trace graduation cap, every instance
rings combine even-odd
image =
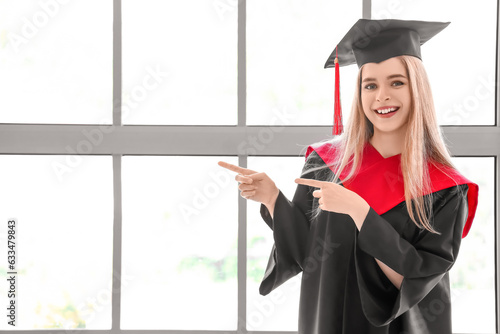
[[[450,22],[413,21],[390,19],[381,20],[359,19],[352,27],[338,44],[325,63],[325,68],[335,67],[336,71],[335,76],[335,107],[333,135],[341,134],[343,130],[342,122],[340,98],[339,83],[339,66],[346,66],[356,63],[360,69],[366,63],[378,63],[393,57],[404,55],[408,55],[417,57],[421,60],[420,46],[448,26]]]

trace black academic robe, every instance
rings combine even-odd
[[[261,216],[273,231],[275,241],[264,277],[260,287],[260,293],[266,295],[296,274],[303,272],[301,286],[298,334],[345,334],[384,333],[413,334],[428,333],[443,334],[452,333],[449,271],[457,258],[462,238],[462,232],[468,215],[467,183],[433,192],[433,218],[431,222],[440,235],[418,228],[409,217],[404,200],[380,216],[371,206],[360,232],[349,215],[325,211],[312,221],[308,215],[317,202],[312,193],[316,188],[299,184],[291,202],[280,192],[275,205],[273,219],[263,204],[260,210]],[[389,281],[376,262],[375,257],[405,277],[399,290]],[[328,167],[321,170],[302,175],[301,177],[327,181],[332,172]],[[314,150],[307,158],[310,165],[325,165],[320,156]]]

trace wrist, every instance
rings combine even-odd
[[[353,220],[355,223],[358,230],[361,230],[361,228],[366,217],[370,209],[369,205],[363,198],[359,196],[359,200],[357,202],[350,215]]]
[[[274,206],[279,195],[280,190],[277,187],[274,192],[268,201],[262,203],[269,209],[270,208],[274,208]]]

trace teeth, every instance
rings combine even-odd
[[[379,112],[377,113],[384,114],[397,110],[397,108],[388,108],[384,109],[379,109],[375,111]]]

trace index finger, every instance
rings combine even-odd
[[[311,179],[296,178],[295,181],[296,183],[313,187],[319,188],[323,187],[325,183],[329,183],[328,182]]]
[[[228,163],[223,161],[220,161],[219,160],[218,165],[222,167],[243,175],[247,175],[256,173],[255,171],[245,168]]]

